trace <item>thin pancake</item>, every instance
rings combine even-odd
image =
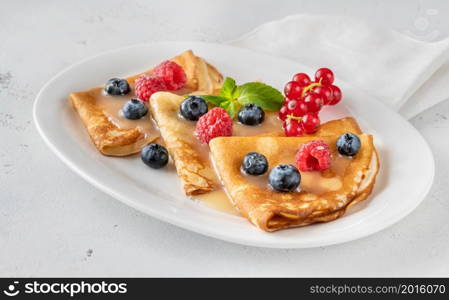
[[[379,163],[373,142],[372,136],[356,132],[357,128],[346,130],[341,121],[332,121],[322,130],[328,134],[333,132],[333,136],[283,137],[228,137],[216,138],[210,142],[211,153],[217,170],[231,201],[243,216],[260,228],[266,231],[274,231],[286,228],[302,226],[318,222],[325,222],[333,220],[343,215],[350,206],[367,198],[372,190],[379,167]],[[268,159],[270,168],[283,163],[294,164],[294,156],[302,144],[316,139],[320,139],[326,142],[332,151],[333,159],[330,169],[323,172],[302,172],[301,191],[289,193],[280,193],[269,188],[267,174],[258,178],[242,174],[240,168],[243,157],[249,152],[258,152],[264,154]],[[344,158],[339,155],[335,146],[337,138],[343,133],[349,131],[358,134],[362,143],[361,151],[353,158]]]
[[[127,121],[122,117],[118,116],[118,112],[119,108],[111,114],[109,105],[114,107],[131,99],[134,95],[134,90],[133,88],[135,80],[140,74],[127,78],[132,88],[132,92],[125,96],[104,96],[102,87],[95,88],[84,92],[70,93],[69,100],[79,115],[88,132],[91,139],[96,147],[102,154],[112,156],[126,156],[139,152],[143,146],[153,141],[159,137],[159,133],[153,126],[149,115],[142,120],[131,122]],[[220,88],[223,79],[221,74],[213,67],[206,62],[201,58],[194,55],[193,51],[189,50],[171,59],[182,66],[187,76],[187,81],[184,89],[178,93],[185,93],[199,90],[200,89],[206,93],[211,93]],[[127,127],[120,124],[127,122]],[[152,73],[151,69],[144,73]]]

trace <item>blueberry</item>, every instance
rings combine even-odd
[[[339,137],[336,143],[336,146],[338,151],[341,155],[348,156],[352,156],[356,155],[359,151],[361,146],[361,142],[358,136],[352,133],[345,133]]]
[[[301,179],[301,175],[297,169],[292,165],[284,164],[286,165],[278,165],[272,169],[269,175],[269,182],[272,187],[277,191],[282,192],[291,192],[295,190],[299,186]]]
[[[206,102],[203,98],[196,96],[191,96],[187,98],[181,103],[180,110],[180,112],[183,117],[188,120],[195,121],[197,121],[200,117],[208,112],[208,107]]]
[[[265,156],[259,153],[255,152],[250,152],[244,157],[241,168],[246,174],[251,175],[261,175],[265,173],[267,171],[268,167],[268,162]]]
[[[168,162],[169,158],[168,152],[166,148],[158,144],[149,144],[142,149],[141,154],[141,158],[143,162],[147,165],[152,168],[157,169],[164,167]]]
[[[129,101],[125,103],[122,109],[123,116],[128,119],[136,120],[141,118],[147,114],[148,110],[146,106],[143,101],[142,101],[138,99],[134,98]]]
[[[106,93],[110,95],[125,95],[129,93],[131,89],[130,88],[129,83],[124,79],[116,78],[112,78],[106,83],[105,88]]]
[[[239,111],[238,116],[238,120],[243,124],[253,126],[258,125],[264,121],[265,115],[263,109],[255,104],[247,104]]]

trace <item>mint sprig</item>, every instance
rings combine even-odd
[[[209,95],[201,95],[200,97],[204,99],[206,101],[216,106],[220,106],[221,103],[228,101],[228,98],[223,97],[219,96]]]
[[[236,84],[235,80],[227,76],[220,90],[219,96],[209,95],[202,95],[201,97],[206,101],[216,106],[224,108],[233,119],[236,116],[241,106],[248,104],[255,104],[268,111],[277,111],[282,107],[283,99],[281,92],[274,88],[266,84],[259,82],[251,82],[238,86]]]
[[[220,96],[230,99],[234,97],[234,94],[237,88],[236,83],[234,79],[230,77],[226,77],[220,90]]]

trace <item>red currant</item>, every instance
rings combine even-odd
[[[305,105],[304,101],[298,101],[296,104],[296,106],[289,110],[289,113],[294,116],[297,117],[301,117],[305,115],[308,112],[306,104]]]
[[[298,73],[293,77],[293,81],[297,82],[301,85],[300,86],[304,87],[310,84],[311,83],[311,79],[310,78],[307,74],[303,73]]]
[[[286,106],[287,106],[288,111],[291,111],[295,109],[298,104],[298,100],[289,100],[291,101],[287,102]]]
[[[286,106],[287,114],[294,115],[292,116],[300,117],[307,113],[307,108],[304,102],[299,100],[291,100],[284,106]]]
[[[310,134],[311,134],[317,131],[317,130],[320,125],[320,120],[318,114],[314,113],[309,113],[305,115],[302,120],[302,126],[305,133]]]
[[[313,92],[320,95],[323,101],[323,105],[328,105],[329,101],[330,103],[332,99],[332,94],[331,89],[327,86],[318,86],[312,89]]]
[[[289,111],[286,105],[284,105],[280,110],[278,115],[280,120],[284,121],[289,113]]]
[[[283,122],[283,127],[285,135],[288,136],[292,137],[297,136],[302,136],[304,133],[304,131],[302,127],[302,122],[294,119],[288,118]]]
[[[329,86],[329,87],[332,93],[332,98],[330,103],[328,104],[331,105],[335,105],[340,102],[340,101],[342,98],[342,94],[341,89],[334,85]]]
[[[332,71],[330,69],[326,68],[321,68],[317,70],[315,74],[315,78],[316,82],[321,82],[321,84],[326,85],[330,85],[333,83],[334,79],[334,75]]]
[[[313,92],[310,92],[305,95],[303,103],[304,102],[306,109],[307,112],[319,112],[321,109],[323,105],[323,101],[322,96]]]
[[[301,85],[297,82],[293,81],[289,81],[285,86],[284,90],[285,96],[293,100],[302,98],[301,97],[302,93],[302,89]]]

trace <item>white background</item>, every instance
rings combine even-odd
[[[0,0],[0,276],[308,276],[449,276],[449,136],[449,100],[414,117],[411,122],[429,142],[436,158],[436,179],[433,187],[426,199],[414,212],[397,224],[377,234],[357,241],[335,246],[301,250],[276,250],[247,247],[211,239],[164,223],[131,209],[92,187],[67,168],[50,152],[38,135],[32,121],[32,104],[37,92],[46,81],[62,69],[82,59],[106,50],[149,41],[176,40],[193,40],[219,42],[233,39],[265,22],[295,13],[352,15],[392,28],[427,41],[437,40],[449,36],[449,3],[445,1],[318,1],[314,0],[268,1],[195,0],[187,1],[24,1]]]

